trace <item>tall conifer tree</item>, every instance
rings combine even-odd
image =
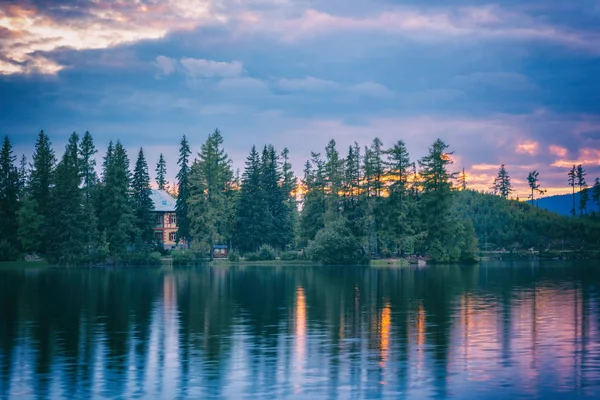
[[[79,136],[74,132],[70,137],[63,156],[55,171],[55,184],[51,191],[51,203],[52,211],[48,219],[52,239],[48,246],[47,255],[50,262],[62,265],[75,265],[85,260],[86,250],[86,229],[82,193],[80,187],[81,179],[80,162],[78,158],[79,144]]]
[[[580,215],[583,215],[587,210],[587,204],[589,200],[589,194],[587,191],[588,186],[585,177],[587,175],[582,165],[581,164],[577,166],[576,174],[577,178],[577,184],[579,188],[580,202],[579,208],[580,210]]]
[[[140,148],[136,162],[131,185],[132,196],[131,196],[133,211],[135,218],[135,223],[137,234],[144,244],[150,244],[153,240],[153,236],[154,220],[153,216],[154,206],[151,197],[152,192],[150,186],[150,178],[148,170],[148,166],[142,148]]]
[[[188,211],[188,204],[187,204],[190,192],[189,172],[190,174],[189,158],[191,151],[185,135],[184,135],[180,143],[179,158],[178,160],[179,170],[177,177],[178,182],[176,208],[176,215],[178,227],[177,235],[177,242],[185,241],[185,242],[189,247],[190,237],[190,227]]]
[[[105,180],[102,199],[101,216],[105,229],[105,235],[110,255],[115,260],[122,256],[132,241],[135,231],[135,219],[132,212],[130,196],[130,180],[129,161],[126,150],[118,140],[114,146],[110,143],[105,161],[106,168],[105,173]]]
[[[166,180],[166,174],[167,172],[166,167],[166,163],[164,159],[162,152],[159,157],[159,160],[157,164],[155,172],[156,172],[156,181],[158,188],[158,190],[166,190],[167,185],[168,183]]]
[[[50,195],[51,187],[54,183],[55,154],[51,146],[50,138],[42,130],[39,134],[35,147],[33,157],[33,165],[30,176],[29,191],[32,199],[36,204],[31,208],[36,210],[36,215],[31,218],[37,220],[35,224],[39,230],[38,238],[32,250],[44,255],[51,240],[51,236],[49,230],[48,220],[49,216],[52,211],[50,204]]]
[[[568,182],[570,187],[571,185],[572,189],[572,206],[571,213],[573,216],[576,214],[575,203],[575,187],[577,184],[577,169],[576,165],[572,165],[574,166],[569,171],[567,175],[568,175]]]
[[[443,246],[445,241],[450,235],[449,212],[451,204],[452,192],[452,186],[451,181],[456,175],[449,172],[448,168],[452,163],[450,156],[452,153],[446,151],[449,146],[438,138],[429,149],[429,154],[418,161],[421,168],[420,174],[422,181],[423,192],[421,198],[421,214],[428,232],[429,243],[433,243],[437,239]]]
[[[254,145],[246,161],[246,166],[242,177],[241,190],[237,209],[236,222],[236,245],[243,252],[256,251],[261,244],[265,243],[265,238],[268,232],[268,227],[264,224],[268,217],[268,203],[264,191],[261,186],[261,164],[259,155]]]
[[[19,206],[19,175],[15,163],[16,159],[8,136],[5,136],[2,148],[0,151],[0,261],[5,261],[14,259],[18,251],[17,228],[17,214]]]
[[[190,170],[190,196],[188,200],[188,214],[190,218],[190,230],[193,237],[205,246],[212,258],[214,244],[228,243],[232,235],[230,222],[232,218],[231,198],[233,197],[233,173],[229,157],[223,148],[223,138],[217,128],[202,146],[200,151]]]
[[[504,164],[502,164],[499,169],[498,174],[494,182],[494,192],[498,194],[503,198],[507,199],[510,194],[514,191],[512,185],[510,177],[507,172]]]

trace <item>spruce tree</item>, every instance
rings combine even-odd
[[[285,193],[282,186],[282,173],[280,169],[279,157],[273,146],[269,144],[263,156],[261,181],[261,185],[265,193],[271,222],[272,226],[272,230],[268,232],[266,243],[277,249],[284,249],[293,241],[293,231],[291,211],[287,204],[290,195]]]
[[[592,199],[595,201],[598,208],[600,211],[600,178],[596,177],[594,185],[592,191]]]
[[[95,155],[97,151],[94,144],[92,135],[87,130],[80,143],[78,156],[82,183],[82,188],[84,215],[84,224],[86,228],[84,232],[84,243],[88,253],[95,249],[99,244],[97,211],[95,204],[99,193],[98,186],[98,177],[95,170],[96,164]]]
[[[105,172],[105,180],[102,199],[103,203],[101,209],[101,220],[103,221],[105,237],[108,244],[109,253],[113,260],[116,261],[123,256],[127,248],[132,242],[132,238],[135,232],[135,219],[132,213],[131,202],[129,194],[130,188],[130,183],[129,160],[126,151],[118,140],[114,146],[110,145],[105,158],[106,169]]]
[[[453,163],[450,157],[451,153],[446,151],[449,146],[438,138],[429,149],[428,155],[419,160],[421,181],[423,192],[421,196],[421,213],[423,221],[428,232],[429,246],[433,246],[435,239],[444,247],[451,235],[450,217],[449,213],[453,193],[451,180],[455,178],[455,174],[448,171],[448,167]]]
[[[347,220],[348,227],[357,238],[362,238],[365,234],[366,201],[362,194],[361,171],[361,147],[355,142],[353,146],[349,146],[347,157],[344,160],[344,176],[343,191],[344,195],[342,216]]]
[[[0,151],[0,261],[4,261],[13,260],[18,253],[17,220],[17,214],[19,207],[19,175],[15,163],[16,159],[8,136],[5,136],[2,148]]]
[[[502,164],[499,169],[498,174],[494,182],[494,191],[502,197],[507,199],[510,194],[514,191],[511,182],[510,177],[507,172],[504,164]]]
[[[50,205],[50,195],[51,187],[54,183],[55,154],[51,146],[50,140],[43,130],[39,134],[36,143],[33,156],[33,164],[30,176],[29,190],[32,200],[36,202],[36,206],[31,208],[36,210],[38,222],[40,229],[39,241],[35,244],[35,248],[30,250],[45,254],[48,246],[52,239],[49,228],[48,221],[49,216],[53,211]]]
[[[233,172],[231,166],[231,161],[223,148],[223,138],[217,128],[202,146],[200,151],[190,170],[190,196],[188,200],[188,212],[190,219],[190,226],[191,236],[204,246],[212,259],[212,249],[215,244],[228,243],[232,237],[231,224],[232,216],[231,197],[233,197]]]
[[[327,202],[327,210],[325,218],[326,223],[336,220],[340,215],[341,201],[339,193],[342,189],[343,175],[343,163],[336,148],[336,144],[335,140],[331,139],[325,149],[325,154],[324,175],[326,188]]]
[[[28,185],[29,179],[29,171],[28,167],[27,158],[25,155],[22,155],[20,162],[18,174],[19,176],[19,198],[21,199],[25,197],[26,193],[26,189]]]
[[[188,200],[190,193],[189,172],[190,174],[189,159],[191,151],[185,135],[181,139],[178,163],[179,167],[179,171],[176,177],[178,181],[178,189],[176,205],[176,215],[178,227],[177,235],[177,241],[178,243],[184,240],[189,247],[190,239],[190,227],[188,211]]]
[[[52,263],[63,265],[75,265],[85,260],[86,254],[86,228],[83,201],[80,185],[81,181],[80,164],[78,157],[79,136],[74,132],[70,137],[61,160],[58,164],[55,171],[55,184],[51,191],[51,200],[52,212],[48,218],[52,239],[48,246],[47,253],[48,260]]]
[[[576,165],[573,165],[572,169],[568,172],[568,182],[570,187],[571,185],[572,189],[572,206],[571,213],[573,216],[576,214],[575,205],[575,188],[577,180],[577,169]]]
[[[324,219],[327,207],[325,192],[324,163],[320,154],[311,152],[311,161],[307,161],[305,165],[303,182],[306,192],[304,195],[299,230],[299,240],[301,245],[307,245],[309,241],[314,239],[318,231],[325,226]]]
[[[466,175],[464,167],[463,167],[458,179],[458,185],[460,189],[460,190],[464,191],[467,190],[467,182]]]
[[[386,246],[401,250],[404,237],[412,233],[412,230],[408,221],[408,180],[410,173],[410,169],[412,165],[410,161],[409,153],[404,142],[400,139],[393,147],[385,151],[387,158],[385,165],[387,168],[387,174],[390,178],[392,183],[389,187],[389,195],[386,201],[384,216],[384,224],[381,228],[388,242]]]
[[[579,188],[580,199],[580,203],[579,207],[580,211],[580,215],[583,215],[587,208],[587,203],[589,200],[589,195],[587,191],[587,184],[585,179],[586,173],[582,165],[581,164],[577,166],[576,172],[577,180],[577,184]]]
[[[143,244],[149,244],[153,242],[154,214],[153,216],[154,206],[151,197],[152,192],[150,186],[150,178],[148,170],[148,166],[142,148],[140,148],[134,170],[133,177],[131,184],[131,202],[135,219],[135,223],[136,233]]]
[[[242,177],[241,188],[238,204],[236,218],[236,233],[235,237],[237,247],[244,252],[249,252],[256,251],[261,244],[265,243],[264,240],[268,232],[265,222],[268,218],[268,204],[265,193],[261,187],[261,164],[259,155],[254,145],[245,163],[246,166]]]
[[[281,186],[285,199],[285,203],[289,210],[290,216],[292,239],[295,235],[297,228],[299,216],[296,195],[298,188],[298,182],[297,178],[294,174],[289,158],[289,150],[285,147],[281,153],[282,167],[282,182]]]
[[[156,181],[158,188],[158,190],[166,190],[167,185],[168,183],[166,180],[166,163],[164,159],[162,152],[159,157],[159,160],[157,164],[155,172],[156,172]]]

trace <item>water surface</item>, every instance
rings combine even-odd
[[[600,264],[550,262],[546,263],[493,263],[467,267],[385,268],[349,267],[207,267],[196,268],[106,269],[0,268],[0,398],[284,398],[289,399],[370,398],[597,398],[600,392]]]

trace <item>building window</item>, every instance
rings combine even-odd
[[[169,235],[169,240],[172,242],[176,242],[176,232],[170,232]]]
[[[155,239],[156,241],[162,243],[163,243],[163,233],[161,232],[156,232],[154,233]]]
[[[156,215],[156,225],[158,226],[162,226],[163,224],[163,216],[159,214],[160,215]]]
[[[173,225],[177,223],[176,220],[176,214],[170,214],[170,224],[174,224]]]

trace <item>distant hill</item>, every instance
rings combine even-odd
[[[597,213],[595,217],[574,218],[559,214],[542,208],[542,202],[558,198],[562,205],[564,214],[568,215],[573,203],[570,196],[553,196],[540,200],[540,207],[536,208],[524,202],[513,200],[507,200],[499,196],[467,190],[457,192],[454,203],[454,210],[460,218],[471,220],[479,241],[479,247],[484,250],[511,249],[545,248],[560,249],[600,249],[600,218]],[[549,206],[554,203],[544,203]]]
[[[560,215],[571,215],[572,203],[572,194],[565,194],[563,195],[558,195],[550,196],[534,200],[537,207],[558,213]],[[590,200],[588,203],[587,212],[590,213],[593,211],[600,212],[600,211],[597,205],[591,198],[591,192],[590,195]],[[575,193],[575,205],[577,214],[579,214],[579,205],[580,197],[579,193]],[[531,200],[526,202],[531,204]]]

